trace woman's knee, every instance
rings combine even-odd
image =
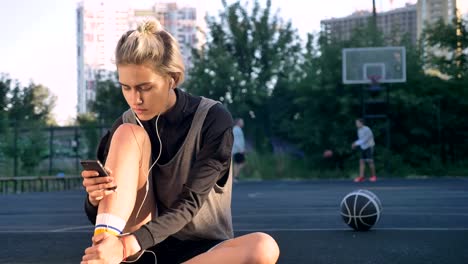
[[[128,139],[135,139],[139,146],[143,146],[145,144],[149,143],[148,135],[147,134],[145,130],[141,127],[137,125],[125,123],[118,127],[114,133],[113,138],[117,141],[121,142],[119,141],[129,142]]]
[[[248,263],[269,264],[276,263],[279,257],[280,252],[279,247],[275,240],[269,235],[261,232],[251,234],[252,238],[252,245],[250,253],[248,259],[249,259]]]

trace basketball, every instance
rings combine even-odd
[[[341,215],[345,223],[350,227],[357,231],[366,231],[373,227],[379,220],[382,209],[381,203],[378,197],[370,191],[361,189],[352,192],[346,195],[343,199],[341,203]]]
[[[333,152],[330,150],[325,150],[323,154],[324,159],[325,158],[329,158],[333,156]]]

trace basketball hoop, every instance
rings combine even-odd
[[[381,88],[379,84],[379,82],[382,77],[383,76],[377,75],[371,75],[367,78],[370,80],[370,90],[373,91],[377,91],[381,90]]]
[[[379,75],[370,75],[368,78],[371,82],[372,85],[376,85],[380,82],[378,81],[383,77]]]
[[[346,48],[342,49],[342,78],[344,84],[370,84],[372,85],[384,83],[397,83],[406,82],[406,51],[405,47],[368,47],[364,48]]]

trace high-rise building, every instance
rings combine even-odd
[[[198,47],[201,37],[197,29],[197,12],[195,7],[180,7],[175,3],[155,3],[153,7],[148,9],[136,9],[131,6],[131,2],[106,0],[84,0],[79,3],[76,11],[77,17],[77,42],[78,106],[77,113],[84,113],[89,112],[89,102],[95,101],[96,89],[96,74],[100,71],[115,71],[114,56],[115,47],[121,35],[130,29],[134,29],[137,23],[150,18],[157,18],[165,29],[169,32],[178,40],[187,70],[191,65],[191,49]]]
[[[192,48],[197,47],[200,42],[201,35],[197,29],[197,10],[193,7],[180,7],[175,3],[157,3],[150,9],[140,9],[134,11],[134,22],[133,26],[149,17],[154,17],[158,19],[163,27],[176,38],[180,46],[181,53],[184,58],[184,62],[187,68],[191,68],[191,54]]]
[[[406,4],[406,6],[385,12],[377,13],[377,27],[379,31],[383,33],[385,39],[389,39],[393,37],[401,38],[406,34],[410,36],[411,43],[416,44],[417,38],[417,10],[416,5],[410,4]],[[341,41],[350,39],[353,32],[356,28],[367,26],[372,16],[372,13],[368,11],[358,11],[349,16],[341,18],[335,18],[323,20],[321,22],[321,30],[332,39],[340,40]]]
[[[112,61],[116,43],[122,34],[129,29],[129,19],[132,15],[131,8],[108,1],[85,1],[79,3],[76,11],[77,17],[77,45],[78,103],[78,113],[84,113],[88,112],[88,102],[95,99],[95,74],[100,70],[115,70],[115,66]]]
[[[451,23],[456,16],[455,9],[457,6],[457,0],[418,0],[417,5],[418,20],[417,25],[418,39],[423,31],[426,24],[431,24],[441,19],[446,23]]]

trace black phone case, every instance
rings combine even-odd
[[[104,167],[99,160],[84,160],[80,161],[81,164],[85,170],[93,170],[98,172],[99,174],[100,175],[96,177],[99,177],[108,176],[108,174]]]

